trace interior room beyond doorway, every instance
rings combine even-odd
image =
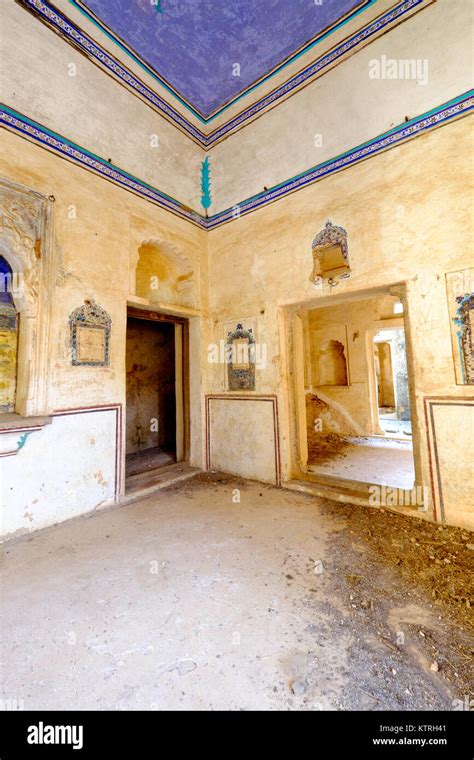
[[[302,313],[304,356],[304,386],[307,438],[307,471],[313,476],[369,484],[378,484],[396,488],[411,489],[414,484],[414,465],[411,433],[409,380],[402,305],[398,297],[387,294],[366,300],[350,301],[332,306],[311,309]]]

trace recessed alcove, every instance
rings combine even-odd
[[[167,241],[150,240],[143,243],[139,248],[136,268],[135,289],[135,295],[152,303],[156,303],[194,307],[196,303],[196,292],[193,265],[189,258],[181,251]]]

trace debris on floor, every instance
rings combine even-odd
[[[341,504],[215,472],[202,474],[132,504],[68,523],[4,545],[3,654],[5,663],[3,697],[24,700],[24,709],[422,710],[452,710],[470,703],[470,666],[472,654],[472,534],[375,509]]]

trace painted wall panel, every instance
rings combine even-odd
[[[32,432],[16,455],[0,457],[0,487],[2,514],[1,535],[8,535],[43,528],[84,513],[113,500],[116,488],[117,468],[117,440],[118,410],[109,409],[57,416],[41,430]],[[21,434],[17,432],[0,434],[2,450],[13,449]]]
[[[241,398],[229,396],[208,399],[208,434],[209,446],[208,455],[210,468],[269,483],[277,483],[279,479],[278,444],[276,422],[275,399]]]
[[[437,516],[443,523],[454,524],[473,529],[473,508],[474,478],[472,442],[474,438],[474,397],[460,400],[444,398],[427,400],[428,422],[430,445],[430,462],[432,470],[432,486]],[[466,446],[466,440],[471,443]]]

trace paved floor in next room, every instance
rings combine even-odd
[[[23,700],[24,709],[449,709],[468,694],[469,633],[468,564],[472,559],[472,534],[375,509],[345,505],[217,474],[204,474],[138,502],[59,526],[5,546],[3,562],[4,587],[2,611],[4,698]]]
[[[333,452],[315,449],[312,453],[309,462],[309,471],[315,475],[331,476],[354,481],[360,481],[371,484],[382,484],[392,488],[413,489],[415,475],[412,445],[411,440],[399,440],[373,436],[371,437],[348,437],[337,441],[337,447]]]

